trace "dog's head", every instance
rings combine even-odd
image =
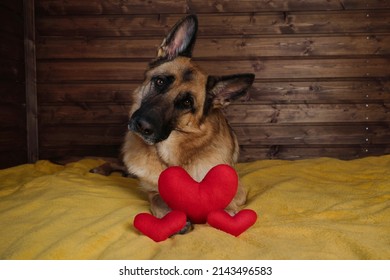
[[[193,47],[195,43],[197,30],[197,16],[191,15],[184,18],[173,27],[159,48],[156,59],[151,62],[145,74],[145,79],[143,83],[136,91],[136,101],[132,108],[128,128],[139,135],[147,144],[155,144],[167,139],[173,130],[185,133],[193,130],[200,126],[207,116],[215,109],[221,108],[229,104],[231,100],[236,99],[244,95],[253,82],[254,74],[241,74],[226,76],[208,76],[191,60]]]

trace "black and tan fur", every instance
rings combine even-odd
[[[229,125],[221,109],[228,105],[230,101],[243,96],[254,80],[254,74],[245,74],[217,77],[208,75],[193,62],[191,57],[197,30],[197,16],[190,15],[178,22],[172,29],[159,48],[157,57],[150,65],[145,74],[145,81],[134,91],[135,101],[130,111],[129,127],[122,150],[123,154],[123,160],[129,172],[137,176],[143,189],[148,192],[152,213],[159,218],[163,216],[170,210],[159,196],[157,184],[160,173],[169,166],[181,166],[196,180],[200,181],[213,166],[224,163],[234,165],[238,159],[239,149],[236,137]],[[232,203],[227,207],[229,211],[235,212],[246,201],[246,193],[240,185],[239,189]]]

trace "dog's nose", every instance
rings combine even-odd
[[[144,136],[151,136],[154,132],[152,125],[146,120],[142,118],[137,118],[133,120],[133,129],[137,132]]]

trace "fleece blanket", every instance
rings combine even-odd
[[[113,174],[107,177],[89,173],[89,169],[101,164],[102,160],[86,159],[63,166],[44,161],[0,170],[0,259],[278,259],[390,259],[390,155],[347,161],[324,158],[294,161],[268,160],[237,164],[236,169],[248,191],[248,201],[245,207],[257,211],[258,219],[255,225],[239,236],[235,237],[204,224],[196,225],[193,231],[184,235],[176,235],[158,244],[137,231],[133,225],[133,219],[139,213],[148,211],[149,207],[145,194],[139,189],[136,180]]]

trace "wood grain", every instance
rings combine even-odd
[[[233,125],[233,129],[237,135],[240,144],[245,146],[270,145],[338,145],[347,144],[356,145],[387,144],[390,136],[390,123],[372,122],[351,124],[343,123],[339,124],[335,123],[325,123],[308,124],[308,123],[289,125],[277,124],[263,124],[246,126],[240,125]]]
[[[389,65],[390,61],[389,57],[373,58],[313,59],[303,59],[298,62],[294,59],[280,59],[274,60],[258,58],[251,60],[225,61],[198,61],[199,66],[211,75],[230,75],[240,73],[252,73],[256,74],[256,79],[300,79],[331,78],[336,77],[344,78],[388,77],[390,73]],[[46,62],[43,61],[37,65],[37,72],[41,82],[91,81],[141,81],[144,76],[144,72],[147,68],[147,62],[111,61],[100,61],[86,62],[72,61]]]
[[[69,15],[92,14],[98,15],[103,14],[147,14],[196,12],[199,13],[234,13],[238,10],[241,12],[253,12],[260,11],[264,12],[273,11],[300,11],[304,10],[313,11],[321,11],[351,9],[377,9],[390,8],[388,1],[380,0],[360,1],[362,0],[329,0],[325,1],[311,0],[302,1],[290,0],[274,0],[270,1],[258,0],[244,0],[239,2],[239,8],[236,1],[229,1],[179,0],[173,1],[169,0],[149,1],[136,0],[130,1],[100,0],[78,1],[80,0],[39,0],[37,7],[38,12],[43,15]]]
[[[23,42],[24,38],[23,29],[23,0],[4,0],[0,5],[0,168],[5,168],[20,164],[27,163],[26,122],[26,99],[24,85],[25,80],[24,65],[24,49]]]
[[[214,37],[218,36],[257,35],[302,34],[323,34],[370,33],[387,33],[389,28],[390,11],[360,11],[326,12],[317,13],[313,12],[270,13],[230,14],[199,14],[199,37],[207,36]],[[168,31],[183,15],[159,15],[112,16],[114,15],[90,16],[44,17],[37,18],[37,27],[41,36],[50,36],[119,37],[126,36],[145,37],[156,36],[161,39]]]
[[[257,57],[299,57],[322,56],[359,56],[363,55],[367,56],[386,55],[390,55],[390,36],[382,35],[369,36],[365,35],[352,35],[350,36],[313,36],[309,37],[305,36],[288,36],[244,38],[201,38],[197,40],[194,52],[194,57],[201,60],[210,59],[236,59],[237,57],[250,59]],[[112,38],[89,39],[81,38],[50,38],[44,37],[39,40],[37,58],[42,59],[144,59],[152,60],[156,55],[156,51],[162,39]]]
[[[127,112],[133,101],[133,91],[141,82],[149,61],[155,56],[157,48],[168,30],[187,13],[197,14],[199,19],[198,39],[194,51],[194,60],[211,75],[225,75],[248,72],[256,74],[256,79],[248,97],[233,103],[226,110],[226,115],[238,136],[242,151],[240,161],[270,158],[297,159],[324,156],[346,159],[390,153],[390,67],[390,2],[382,0],[363,1],[357,0],[300,1],[290,0],[246,0],[242,1],[220,0],[213,1],[191,0],[128,1],[102,0],[79,1],[75,0],[36,0],[37,63],[40,151],[40,158],[60,157],[65,155],[82,156],[118,156],[126,128]],[[13,71],[3,70],[8,78],[15,79]],[[17,28],[18,22],[15,17],[12,24]],[[0,33],[10,33],[7,26]]]
[[[325,80],[311,81],[291,81],[291,82],[279,80],[275,81],[255,81],[252,87],[249,91],[249,95],[241,100],[235,102],[235,104],[239,104],[244,101],[246,105],[255,104],[319,104],[355,103],[368,104],[382,102],[390,103],[390,81],[379,79],[367,79],[361,80],[353,80],[329,81]],[[133,98],[133,92],[139,84],[139,82],[114,83],[112,80],[110,83],[88,82],[63,84],[59,87],[57,83],[41,84],[38,85],[38,99],[41,106],[50,105],[88,103],[106,104],[131,105]],[[9,85],[5,90],[12,90]],[[7,95],[11,99],[15,95]]]
[[[230,105],[226,110],[226,114],[232,124],[238,124],[275,123],[279,123],[283,124],[288,123],[314,123],[323,122],[332,123],[336,122],[341,123],[349,123],[369,121],[386,121],[390,120],[390,104],[297,104],[255,105],[247,106],[242,104],[240,105]]]
[[[290,145],[286,146],[280,146],[276,145],[270,146],[245,146],[241,147],[241,152],[239,160],[241,162],[245,162],[263,159],[278,159],[295,160],[311,158],[318,158],[320,154],[323,157],[327,157],[338,158],[344,160],[348,160],[371,156],[378,156],[390,153],[390,148],[388,144],[384,145],[370,145],[369,147],[361,145],[320,145],[316,146],[312,145],[304,145],[294,146]]]
[[[35,17],[34,0],[23,0],[24,12],[24,39],[25,61],[25,78],[26,100],[26,116],[27,120],[26,124],[27,128],[27,141],[28,161],[32,163],[37,161],[39,157],[38,112],[37,91],[36,82],[37,84],[36,61],[35,29]]]

